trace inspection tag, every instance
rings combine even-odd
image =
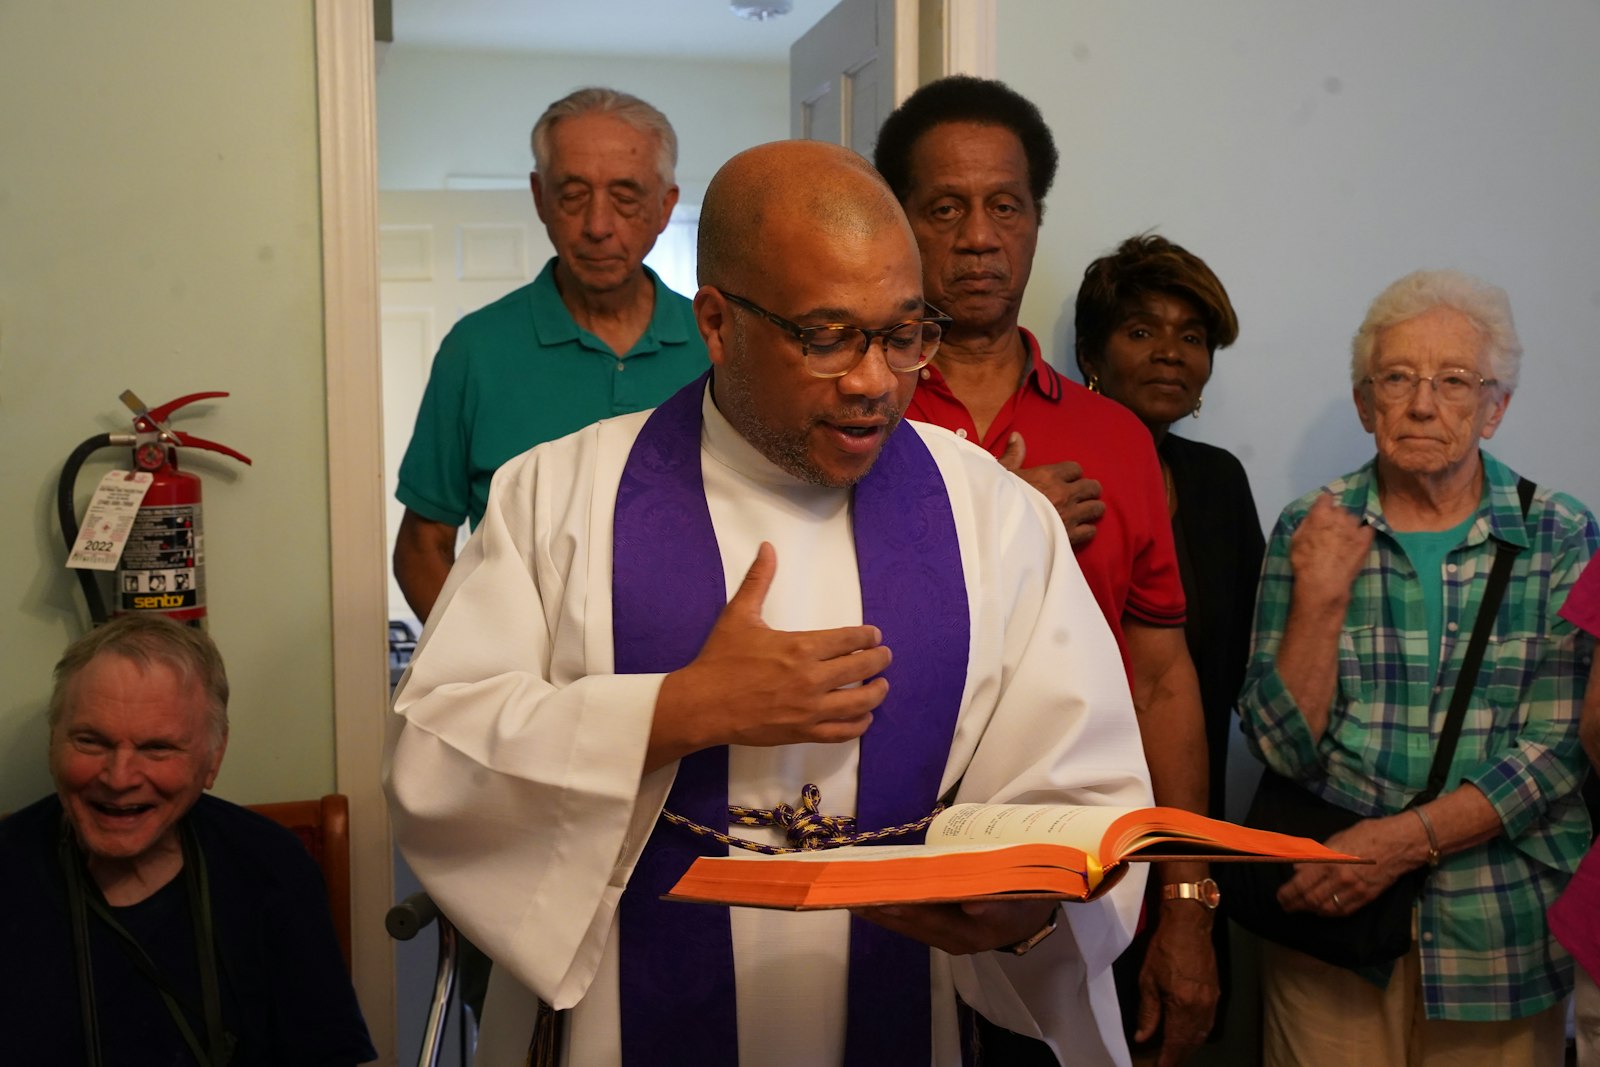
[[[129,533],[141,503],[154,479],[152,471],[110,471],[102,479],[93,494],[73,547],[66,561],[66,567],[106,571],[115,570],[126,546]]]

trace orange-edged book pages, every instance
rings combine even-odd
[[[728,857],[699,857],[665,897],[692,902],[798,910],[1030,897],[1084,901],[1096,898],[1120,880],[1128,862],[1183,858],[1217,861],[1368,862],[1330,849],[1312,840],[1243,827],[1176,809],[1159,807],[1136,809],[1058,805],[964,805],[951,806],[934,820],[922,846],[857,846],[775,856],[741,851]]]

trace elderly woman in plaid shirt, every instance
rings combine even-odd
[[[1553,1065],[1563,1061],[1565,999],[1572,987],[1572,962],[1551,936],[1544,916],[1589,843],[1589,822],[1577,791],[1584,766],[1576,727],[1585,674],[1579,635],[1555,614],[1600,537],[1592,514],[1574,498],[1540,486],[1523,521],[1515,473],[1479,447],[1499,426],[1515,387],[1521,353],[1505,292],[1455,271],[1425,271],[1401,278],[1377,297],[1353,342],[1352,376],[1356,409],[1378,452],[1369,464],[1292,503],[1281,515],[1268,545],[1241,714],[1248,745],[1265,764],[1327,800],[1366,817],[1328,842],[1336,848],[1377,860],[1372,866],[1302,865],[1278,893],[1285,908],[1338,916],[1360,908],[1409,869],[1437,863],[1416,911],[1414,948],[1392,966],[1352,972],[1271,943],[1263,947],[1264,1043],[1267,1065]],[[1445,791],[1421,808],[1404,809],[1424,785],[1498,541],[1520,548],[1467,711]]]

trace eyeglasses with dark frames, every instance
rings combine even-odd
[[[897,373],[908,373],[923,368],[936,355],[944,330],[954,322],[931,305],[925,304],[926,316],[879,329],[870,329],[848,324],[831,323],[812,326],[802,326],[774,313],[743,297],[725,290],[719,290],[727,300],[777,326],[800,343],[807,371],[820,379],[846,376],[864,357],[875,339],[882,339],[886,362]]]

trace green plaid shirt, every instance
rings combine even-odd
[[[1572,989],[1572,961],[1549,934],[1545,914],[1590,844],[1589,821],[1578,791],[1585,765],[1576,728],[1590,651],[1589,640],[1556,613],[1600,538],[1593,516],[1575,498],[1540,488],[1524,523],[1516,490],[1517,474],[1484,452],[1484,498],[1461,544],[1450,551],[1443,566],[1444,631],[1437,661],[1428,640],[1420,582],[1383,518],[1373,462],[1286,507],[1269,541],[1258,598],[1251,661],[1238,709],[1249,746],[1263,762],[1331,802],[1369,817],[1396,813],[1425,788],[1435,745],[1447,712],[1499,540],[1521,547],[1462,727],[1446,790],[1464,782],[1477,786],[1499,814],[1505,832],[1485,844],[1446,857],[1430,880],[1418,914],[1425,1009],[1429,1018],[1483,1021],[1524,1017],[1553,1005]],[[1275,666],[1293,589],[1289,539],[1322,491],[1377,531],[1367,560],[1356,580],[1339,643],[1337,688],[1326,732],[1315,742]],[[1387,967],[1369,976],[1386,982]]]

